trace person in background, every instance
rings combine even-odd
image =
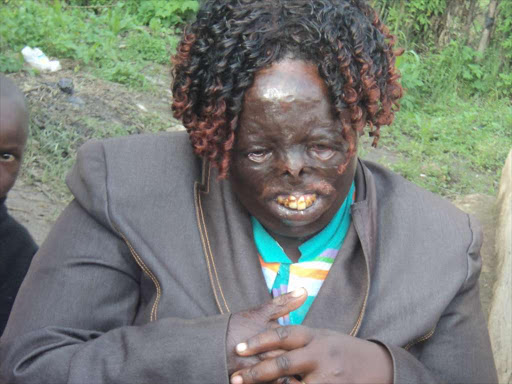
[[[17,293],[29,267],[33,256],[37,250],[37,246],[30,234],[22,225],[9,215],[6,205],[7,194],[14,185],[20,169],[28,135],[28,114],[23,94],[11,80],[0,74],[0,335],[2,334],[6,324]]]

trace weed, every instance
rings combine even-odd
[[[163,25],[167,27],[172,27],[190,20],[194,17],[198,9],[199,5],[197,1],[181,0],[175,0],[170,2],[166,0],[149,0],[142,3],[138,10],[137,16],[142,23],[146,25],[156,24]]]
[[[20,71],[23,67],[23,57],[19,54],[9,53],[5,54],[0,52],[0,72],[5,73],[11,73]]]

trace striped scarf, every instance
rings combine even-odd
[[[301,256],[297,263],[293,263],[287,256],[281,247],[264,228],[255,217],[251,216],[254,239],[259,255],[260,262],[267,286],[274,298],[291,291],[303,287],[308,291],[308,297],[305,303],[298,309],[279,319],[280,325],[298,324],[302,323],[321,287],[347,234],[351,221],[350,209],[355,197],[355,185],[353,182],[351,188],[342,205],[329,224],[316,235],[299,246]]]

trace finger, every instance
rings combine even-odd
[[[300,288],[295,290],[290,293],[285,294],[273,299],[264,305],[261,309],[269,321],[270,320],[276,320],[280,317],[284,316],[290,312],[300,307],[304,303],[307,298],[307,292],[304,288]]]
[[[287,352],[286,350],[280,349],[275,349],[277,350],[273,350],[266,352],[261,353],[256,356],[261,360],[265,360],[275,358]]]
[[[316,363],[307,353],[304,349],[296,349],[280,356],[274,359],[266,360],[247,369],[240,370],[232,375],[230,382],[232,384],[246,384],[266,382],[275,380],[281,377],[306,374],[312,371]]]
[[[249,338],[245,343],[239,343],[236,347],[236,352],[241,356],[250,356],[256,354],[260,354],[275,350],[291,350],[303,347],[311,342],[313,337],[313,333],[310,328],[296,325],[298,326],[285,326],[266,330],[253,337]]]

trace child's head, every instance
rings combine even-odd
[[[0,73],[0,198],[5,197],[14,184],[19,172],[28,135],[28,115],[24,97],[18,87],[8,78]]]

